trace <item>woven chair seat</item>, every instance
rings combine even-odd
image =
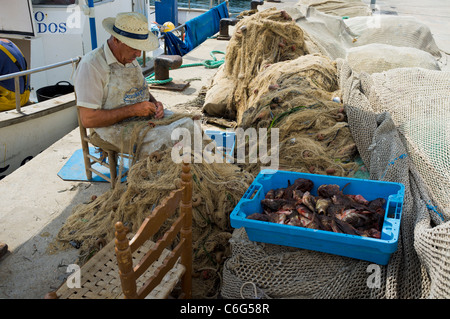
[[[124,298],[122,291],[118,266],[115,254],[115,240],[112,240],[81,267],[80,272],[81,279],[80,288],[69,288],[65,282],[56,292],[60,299],[120,299]],[[146,296],[146,299],[162,299],[167,298],[170,293],[177,284],[184,273],[186,269],[183,265],[178,262],[164,277],[161,282],[150,294]],[[165,249],[158,260],[137,280],[137,288],[139,290],[143,286],[146,280],[150,278],[161,264],[163,259],[171,252]],[[149,240],[133,254],[133,261],[141,259],[145,254],[155,243]]]

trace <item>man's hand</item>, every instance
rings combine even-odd
[[[157,101],[158,102],[155,102],[156,107],[155,118],[158,119],[163,118],[164,116],[164,108],[162,103]]]
[[[155,114],[157,111],[157,107],[154,103],[147,101],[143,101],[145,102],[141,102],[134,105],[134,111],[135,115],[134,116],[148,117],[149,116],[155,115]]]
[[[158,101],[152,102],[147,101],[136,104],[136,108],[137,116],[150,116],[154,115],[155,119],[159,119],[164,117],[164,108],[162,103]]]

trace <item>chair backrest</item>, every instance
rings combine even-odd
[[[191,298],[192,254],[192,176],[189,163],[183,163],[181,172],[182,188],[172,191],[153,211],[144,221],[137,232],[130,241],[126,238],[127,230],[121,222],[115,224],[116,232],[115,248],[123,292],[126,298],[145,298],[161,281],[167,272],[171,270],[180,257],[180,262],[185,268],[185,272],[181,280],[182,290],[185,298]],[[174,215],[179,206],[179,215],[173,222],[171,226],[149,250],[134,267],[131,254],[138,249],[158,232],[163,223]],[[178,242],[155,272],[138,291],[136,281],[160,256],[163,250],[169,247],[179,235],[180,234]]]

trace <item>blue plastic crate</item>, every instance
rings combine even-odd
[[[205,130],[205,134],[209,136],[213,140],[215,141],[217,147],[216,150],[224,154],[227,162],[234,162],[232,158],[234,153],[235,143],[235,132],[222,131],[210,130]]]
[[[250,240],[254,241],[294,247],[312,250],[344,256],[369,261],[385,266],[389,261],[390,257],[397,249],[402,209],[404,196],[404,185],[397,183],[353,178],[349,178],[285,171],[262,170],[248,189],[230,215],[231,226],[235,228],[244,227]],[[260,202],[270,189],[283,188],[288,187],[288,180],[292,183],[299,178],[310,179],[314,184],[311,194],[317,196],[317,190],[320,185],[327,184],[334,184],[339,185],[341,189],[348,183],[344,190],[344,194],[360,194],[369,201],[380,197],[386,199],[385,216],[380,239],[345,234],[281,224],[250,219],[245,218],[254,213],[261,213],[263,210]]]

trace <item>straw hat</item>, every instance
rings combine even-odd
[[[150,31],[148,29],[148,22],[146,18],[143,14],[135,12],[126,12],[124,13],[118,13],[116,18],[110,17],[103,20],[102,24],[106,31],[115,37],[119,40],[132,48],[143,51],[152,51],[159,47],[159,41],[155,35]]]

